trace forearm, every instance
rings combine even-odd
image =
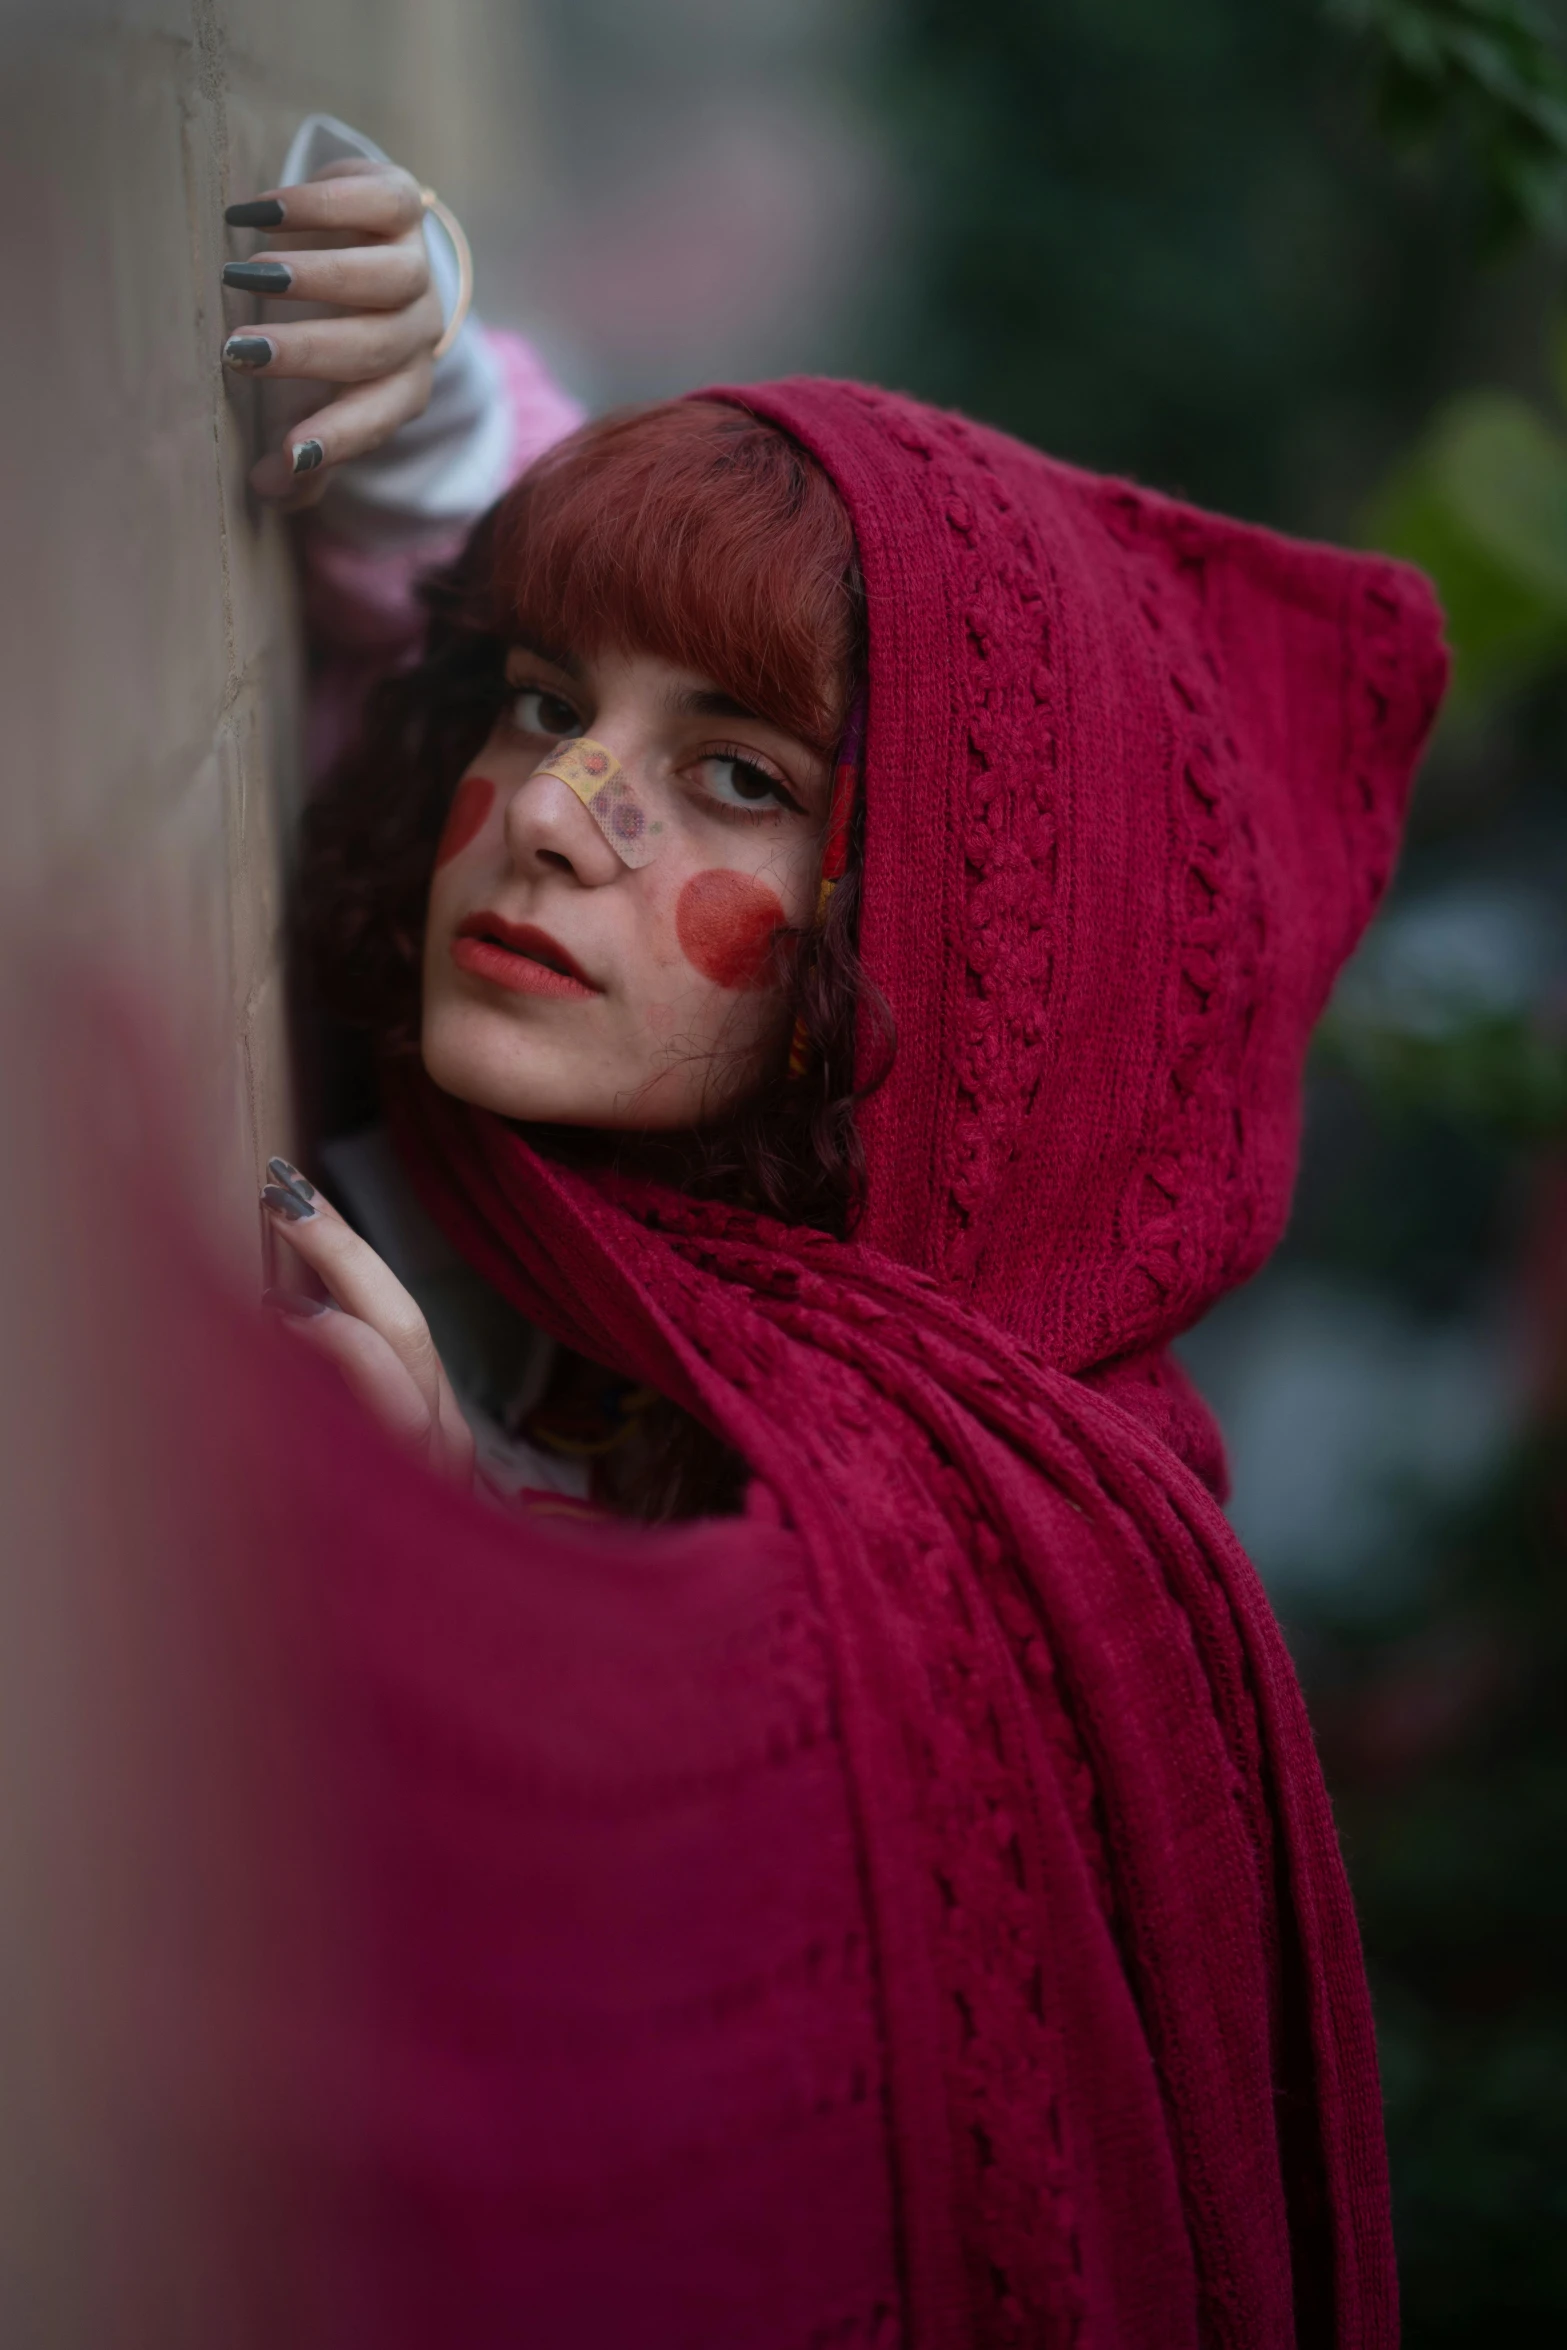
[[[537,456],[581,422],[584,410],[552,381],[527,342],[470,321],[441,369],[462,357],[462,375],[449,398],[439,378],[429,409],[373,454],[340,468],[329,495],[304,520],[302,535],[311,644],[317,655],[382,656],[393,660],[417,638],[419,616],[413,588],[419,575],[454,549],[471,525]]]
[[[311,764],[317,771],[337,748],[373,678],[413,656],[423,625],[415,588],[420,575],[454,551],[469,527],[537,455],[580,423],[583,411],[552,379],[529,345],[516,335],[494,332],[471,316],[433,369],[428,404],[378,445],[333,467],[321,501],[300,518],[306,624],[314,679]],[[283,170],[289,186],[329,170],[344,157],[384,162],[371,141],[330,117],[312,116],[299,128]],[[443,227],[428,214],[423,228],[431,278],[445,316],[453,317],[458,295],[458,257]]]
[[[322,775],[352,735],[366,696],[378,678],[416,657],[424,624],[416,587],[421,576],[455,552],[466,530],[539,454],[581,422],[583,409],[557,386],[521,337],[491,332],[471,320],[452,355],[469,339],[482,356],[467,380],[484,388],[485,404],[469,409],[450,403],[441,441],[422,433],[406,451],[398,446],[417,426],[406,426],[381,450],[342,468],[329,496],[301,520],[304,613],[312,673],[306,762],[312,775]]]

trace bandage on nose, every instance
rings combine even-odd
[[[560,779],[577,796],[619,858],[631,869],[643,868],[655,858],[663,844],[664,824],[650,809],[608,747],[586,736],[564,741],[534,772]]]

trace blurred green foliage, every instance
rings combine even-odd
[[[1409,172],[1369,127],[1365,59],[1323,16],[1320,0],[1186,0],[1178,10],[1153,0],[896,0],[876,56],[872,102],[899,169],[907,232],[866,363],[923,396],[965,407],[1062,455],[1286,526],[1348,529],[1372,482],[1413,437],[1441,387],[1475,292],[1473,191],[1464,181]]]
[[[1368,540],[1423,566],[1438,584],[1455,656],[1453,712],[1461,716],[1552,670],[1567,657],[1567,447],[1549,422],[1521,399],[1502,392],[1470,392],[1449,402],[1368,507],[1364,524]]]
[[[1373,1967],[1399,2227],[1407,2344],[1430,2350],[1505,2342],[1525,2346],[1559,2343],[1567,2310],[1567,1954],[1567,1711],[1560,1702],[1567,1669],[1567,1427],[1559,1420],[1538,1432],[1469,1513],[1428,1529],[1432,1574],[1404,1609],[1355,1638],[1342,1628],[1318,1659],[1315,1709]]]
[[[1536,1393],[1520,1439],[1466,1511],[1415,1513],[1405,1540],[1423,1552],[1423,1572],[1381,1608],[1345,1611],[1326,1598],[1299,1611],[1300,1653],[1361,1916],[1376,1997],[1408,2350],[1552,2344],[1567,2338],[1567,1522],[1567,1190],[1536,1187],[1567,1162],[1567,1041],[1533,1010],[1409,1022],[1340,1004],[1320,1030],[1316,1057],[1361,1140],[1306,1209],[1308,1240],[1337,1272],[1352,1265],[1425,1307],[1450,1284],[1495,1276],[1499,1249],[1524,1237],[1537,1261],[1521,1268],[1520,1302]],[[1335,1193],[1339,1230],[1323,1251]],[[1537,1194],[1520,1217],[1519,1186]]]
[[[1560,667],[1567,658],[1567,442],[1558,419],[1505,390],[1469,390],[1447,401],[1377,492],[1365,515],[1366,538],[1421,565],[1435,578],[1446,612],[1456,662],[1450,714],[1460,720]],[[1567,244],[1567,76],[1542,17],[1523,0],[1328,0],[1329,13],[1365,36],[1375,54],[1380,117],[1397,140],[1430,143],[1446,131],[1459,131],[1479,169],[1487,228],[1495,244],[1531,235]],[[1567,331],[1558,323],[1550,340],[1558,399],[1567,393]]]
[[[1342,1069],[1382,1113],[1454,1124],[1510,1145],[1550,1142],[1567,1133],[1567,1042],[1530,1014],[1478,1013],[1457,1018],[1435,1035],[1398,1022],[1352,1017],[1342,1011],[1328,1015],[1315,1043],[1320,1065]]]
[[[1567,336],[1551,326],[1558,290],[1541,257],[1567,243],[1567,87],[1556,15],[1505,0],[1062,0],[886,0],[871,103],[905,188],[906,254],[862,357],[869,372],[983,416],[1063,455],[1292,528],[1364,539],[1419,562],[1437,579],[1457,657],[1455,694],[1394,907],[1489,882],[1567,893]],[[1418,1328],[1475,1316],[1505,1292],[1535,1351],[1559,1349],[1558,1390],[1538,1372],[1514,1449],[1461,1517],[1411,1499],[1400,1541],[1424,1562],[1414,1582],[1390,1568],[1382,1604],[1339,1607],[1330,1577],[1290,1624],[1320,1732],[1365,1929],[1382,2037],[1409,2350],[1567,2342],[1567,1403],[1567,1197],[1546,1214],[1548,1170],[1567,1163],[1567,1037],[1550,1002],[1406,1002],[1368,988],[1341,996],[1324,1029],[1311,1087],[1305,1163],[1287,1260],[1395,1305]],[[1553,1229],[1561,1296],[1539,1268]]]
[[[1557,55],[1548,22],[1524,0],[1327,0],[1328,14],[1367,39],[1376,57],[1378,115],[1391,138],[1404,144],[1426,144],[1451,127],[1461,132],[1481,172],[1486,194],[1486,241],[1502,245],[1522,233],[1567,240],[1567,73]]]

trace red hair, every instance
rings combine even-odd
[[[816,461],[775,427],[736,407],[707,400],[679,400],[591,422],[541,457],[506,495],[496,514],[493,544],[494,630],[550,648],[591,655],[607,647],[647,652],[702,676],[749,709],[830,756],[846,717],[859,651],[860,591],[851,523],[834,486]]]

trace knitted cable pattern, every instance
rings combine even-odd
[[[433,1213],[490,1281],[569,1344],[676,1399],[736,1447],[810,1555],[861,1840],[902,2251],[901,2337],[913,2345],[1386,2346],[1393,2340],[1392,2276],[1371,2029],[1352,1915],[1299,1696],[1273,1619],[1213,1500],[1219,1447],[1161,1346],[1264,1255],[1281,1227],[1294,1166],[1302,1053],[1328,984],[1386,882],[1404,796],[1442,676],[1434,607],[1414,574],[1274,538],[1060,466],[976,426],[861,387],[799,382],[731,392],[807,444],[833,474],[855,523],[870,615],[862,954],[899,1023],[898,1063],[864,1114],[870,1198],[853,1243],[543,1165],[504,1124],[414,1086],[400,1107],[402,1148]]]

